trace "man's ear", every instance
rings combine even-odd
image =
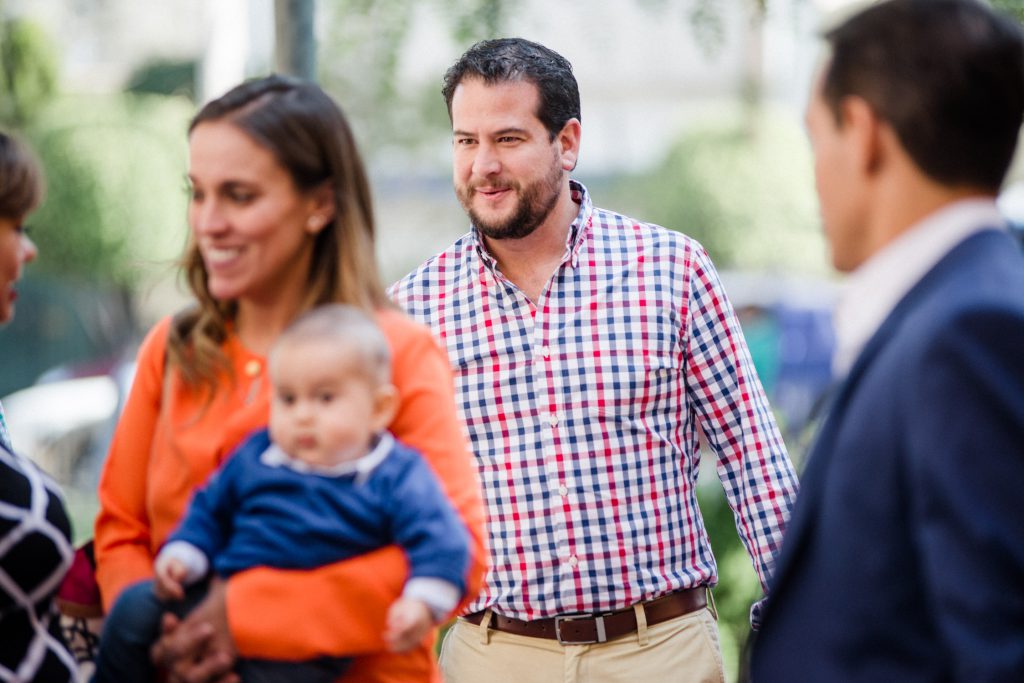
[[[579,120],[575,118],[571,118],[566,123],[556,137],[556,141],[559,146],[559,156],[564,170],[571,171],[576,167],[579,153],[581,138],[581,124]]]
[[[840,104],[841,128],[849,138],[858,169],[868,175],[875,175],[883,166],[887,155],[886,145],[888,140],[884,139],[883,132],[884,122],[863,98],[855,96],[846,96]]]

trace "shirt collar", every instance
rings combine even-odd
[[[592,231],[593,213],[593,206],[589,193],[584,185],[574,180],[570,180],[570,189],[572,200],[580,206],[576,217],[571,225],[566,238],[566,250],[562,260],[563,265],[567,260],[574,269],[578,265],[579,253]],[[496,268],[497,263],[494,257],[488,252],[484,240],[474,224],[471,231],[473,243],[480,258],[492,269]]]
[[[394,444],[394,437],[388,432],[382,432],[377,439],[377,443],[369,453],[355,460],[343,462],[330,466],[315,465],[290,456],[277,445],[273,443],[261,454],[260,459],[261,463],[270,467],[284,467],[303,474],[315,474],[323,476],[337,477],[355,474],[357,484],[364,482],[376,467],[380,465],[390,452]]]
[[[833,372],[836,377],[843,377],[850,369],[866,343],[909,290],[956,245],[974,233],[984,229],[1005,226],[1005,220],[998,211],[993,199],[972,198],[952,203],[931,214],[903,233],[857,268],[847,279],[835,311],[836,349],[833,358]]]

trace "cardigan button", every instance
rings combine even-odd
[[[245,375],[251,378],[257,376],[261,372],[262,364],[259,360],[253,359],[247,361],[244,368]]]

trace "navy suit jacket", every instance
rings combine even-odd
[[[951,251],[908,292],[870,340],[834,398],[802,477],[800,494],[777,561],[763,625],[754,645],[751,665],[753,683],[816,681],[829,682],[1024,681],[1024,261],[1019,248],[1004,231],[987,230],[970,236]]]

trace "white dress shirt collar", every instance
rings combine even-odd
[[[950,204],[931,214],[909,229],[867,260],[849,276],[841,294],[834,315],[836,347],[833,359],[833,375],[839,379],[847,374],[867,342],[899,302],[921,278],[958,244],[971,235],[986,228],[1005,227],[1005,220],[998,211],[994,199],[971,198]]]
[[[337,477],[356,473],[356,483],[362,483],[383,460],[387,457],[394,445],[394,437],[388,432],[382,432],[376,440],[376,444],[370,452],[354,460],[342,462],[332,466],[324,466],[311,464],[293,457],[284,452],[280,447],[273,443],[260,455],[260,462],[271,467],[285,467],[301,473],[316,474],[323,476]]]

